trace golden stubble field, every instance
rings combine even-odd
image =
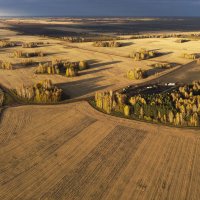
[[[199,169],[200,161],[200,146],[198,130],[186,130],[153,125],[107,116],[94,110],[85,102],[80,102],[66,105],[52,106],[24,106],[7,109],[3,114],[1,122],[0,135],[0,199],[8,200],[19,199],[30,200],[37,199],[70,199],[143,199],[147,200],[176,199],[199,199],[200,193],[199,187],[200,179]]]
[[[8,88],[13,89],[22,85],[22,84],[27,85],[46,79],[51,79],[56,84],[64,90],[66,94],[70,95],[72,98],[77,97],[81,97],[93,94],[95,91],[105,89],[114,89],[141,82],[142,81],[134,81],[128,80],[125,76],[128,70],[135,68],[140,68],[148,70],[151,75],[148,79],[156,78],[154,75],[156,71],[149,66],[159,62],[169,62],[181,64],[185,64],[191,61],[184,59],[179,56],[184,52],[191,53],[200,53],[200,48],[198,45],[199,41],[192,41],[181,44],[175,42],[176,38],[165,39],[161,38],[130,40],[126,40],[120,41],[125,45],[119,48],[109,48],[93,47],[91,43],[79,43],[71,44],[62,41],[34,36],[19,35],[15,34],[14,36],[8,34],[8,37],[4,32],[4,36],[0,38],[8,38],[12,41],[31,42],[45,42],[42,46],[37,48],[29,49],[18,47],[1,49],[0,54],[0,60],[11,61],[15,66],[13,71],[4,70],[0,70],[0,83]],[[80,76],[73,78],[68,78],[64,76],[56,75],[37,75],[34,73],[36,66],[22,66],[20,63],[25,59],[21,58],[13,58],[12,53],[16,50],[22,50],[26,52],[41,51],[47,54],[45,57],[38,57],[31,59],[35,62],[43,62],[57,59],[73,61],[77,61],[84,60],[88,61],[90,65],[90,69],[80,72]],[[142,61],[135,61],[127,56],[134,50],[140,50],[141,48],[145,48],[149,50],[156,50],[164,54],[159,57]]]
[[[200,145],[199,130],[170,128],[165,126],[155,125],[113,117],[100,113],[92,108],[86,101],[63,105],[21,106],[8,108],[1,114],[0,123],[0,199],[7,200],[27,200],[50,199],[54,200],[91,199],[114,199],[131,199],[158,200],[167,199],[172,200],[177,199],[198,200],[200,195],[200,175],[199,171],[200,159]],[[34,67],[23,67],[19,64],[14,71],[0,70],[0,83],[10,89],[25,84],[31,84],[47,78],[51,79],[73,97],[89,95],[100,89],[111,89],[137,82],[127,80],[123,75],[133,67],[140,67],[144,69],[149,69],[149,64],[162,61],[175,62],[185,64],[190,61],[178,57],[183,51],[200,53],[199,41],[180,44],[174,43],[175,39],[162,39],[126,40],[127,45],[117,49],[112,48],[108,49],[94,48],[91,43],[85,44],[73,44],[73,48],[66,43],[57,40],[21,35],[3,30],[1,38],[7,37],[14,41],[21,41],[28,42],[41,41],[45,42],[45,46],[28,51],[43,51],[48,56],[32,59],[37,62],[48,61],[52,59],[69,59],[70,61],[87,60],[91,63],[91,68],[82,72],[79,77],[67,78],[63,76],[43,75],[34,75]],[[146,61],[138,62],[126,57],[129,52],[141,48],[156,49],[167,54],[160,57]],[[11,53],[17,48],[0,49],[0,59],[7,59],[15,63],[19,63],[22,59],[13,59]]]

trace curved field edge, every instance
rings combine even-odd
[[[200,175],[198,172],[200,148],[198,130],[184,130],[176,128],[166,127],[109,116],[97,111],[86,102],[78,102],[66,105],[40,106],[26,106],[12,107],[5,110],[3,119],[0,124],[0,161],[2,164],[0,167],[0,195],[1,199],[109,199],[150,199],[167,199],[188,199],[188,197],[195,199],[200,195],[198,184],[200,180]]]
[[[196,127],[180,126],[176,126],[169,124],[160,123],[152,122],[146,120],[142,120],[138,118],[128,117],[127,117],[120,113],[112,112],[110,115],[106,113],[102,110],[96,107],[95,103],[92,96],[86,98],[86,97],[75,99],[69,99],[63,100],[59,102],[53,103],[39,103],[28,101],[25,100],[19,97],[12,91],[2,86],[1,86],[8,96],[12,99],[12,103],[16,103],[20,104],[18,106],[32,105],[39,106],[64,105],[81,102],[86,102],[98,112],[100,112],[104,114],[104,115],[113,116],[120,118],[123,118],[128,120],[133,121],[141,122],[149,124],[154,124],[160,126],[165,126],[175,128],[184,129],[188,129],[200,130],[200,127]],[[0,123],[3,113],[4,110],[8,108],[9,104],[8,104],[1,109],[0,116]],[[142,85],[146,83],[141,84]]]
[[[131,121],[141,122],[143,123],[152,124],[165,127],[165,126],[168,127],[181,129],[185,130],[184,129],[188,130],[192,129],[196,130],[200,130],[200,126],[196,127],[190,126],[177,126],[167,123],[165,124],[161,122],[158,122],[148,121],[144,119],[143,120],[136,117],[127,117],[122,114],[123,113],[115,112],[111,112],[111,114],[106,113],[105,111],[101,109],[96,106],[94,100],[90,100],[92,99],[88,100],[88,102],[91,106],[92,107],[97,111],[109,116],[113,116],[119,118],[125,119]]]
[[[179,126],[177,126],[170,124],[158,123],[140,119],[135,117],[127,117],[120,113],[112,112],[110,115],[106,113],[101,109],[97,108],[94,101],[94,97],[93,96],[80,98],[76,99],[69,99],[63,100],[59,102],[53,103],[39,103],[28,101],[25,100],[16,95],[16,93],[0,85],[4,92],[5,91],[6,91],[6,95],[10,97],[12,99],[11,104],[11,105],[17,103],[19,107],[20,106],[30,105],[41,106],[60,105],[64,105],[81,102],[86,102],[97,111],[106,114],[104,115],[119,117],[117,118],[122,118],[133,121],[141,122],[149,124],[154,124],[160,126],[165,126],[175,128],[184,129],[188,129],[200,130],[200,127]],[[0,123],[1,121],[2,113],[7,107],[8,109],[9,104],[2,108],[2,110],[0,113]],[[146,83],[142,83],[141,85],[148,84]]]

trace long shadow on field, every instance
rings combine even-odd
[[[81,71],[80,73],[81,77],[82,75],[95,74],[102,71],[107,70],[113,68],[111,67],[107,67],[105,68],[97,69],[87,70]]]
[[[147,72],[147,75],[150,76],[156,74],[154,73],[159,73],[164,71],[168,69],[160,67],[156,67],[151,69],[150,68]],[[181,64],[178,63],[169,63],[170,64],[171,64],[171,68],[175,67]],[[165,61],[161,61],[160,63],[162,64],[163,63],[167,63],[169,62]]]
[[[41,62],[34,62],[29,64],[17,63],[13,65],[13,70],[24,69],[31,68],[32,67],[36,67],[40,64],[38,63],[43,63]]]
[[[91,65],[91,66],[100,62],[101,61],[96,59],[92,59],[90,60],[86,60],[89,65]]]
[[[121,62],[122,61],[117,61],[103,62],[103,63],[96,60],[87,60],[88,64],[89,62],[90,68],[93,68],[104,67],[104,66],[116,64]]]
[[[162,53],[157,53],[159,54],[155,57],[159,57],[168,55],[174,53],[172,52],[160,52]]]
[[[133,42],[123,42],[125,43],[121,43],[121,47],[123,47],[130,46],[134,44]]]
[[[156,49],[150,49],[150,51],[158,51],[162,49],[158,48]]]
[[[147,72],[147,76],[151,76],[157,74],[155,73],[160,73],[166,70],[167,69],[161,68],[152,68],[154,69],[149,69]]]
[[[58,52],[60,53],[56,52],[51,52],[45,53],[44,51],[44,55],[47,56],[51,56],[65,53],[66,54],[68,53],[66,52]]]
[[[97,83],[102,82],[106,79],[102,76],[98,76],[100,77],[90,78],[89,78],[82,80],[73,81],[65,83],[57,84],[58,87],[63,89],[63,90],[66,94],[70,96],[70,98],[75,98],[83,96],[88,94],[93,93],[96,91],[103,90],[107,88],[112,86],[112,84],[101,86]]]

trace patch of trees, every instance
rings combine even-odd
[[[38,74],[57,74],[64,75],[64,74],[68,77],[73,77],[78,75],[78,71],[80,70],[84,70],[88,68],[88,63],[85,61],[76,62],[72,62],[66,61],[68,62],[58,60],[54,60],[56,61],[53,61],[41,64],[40,62],[39,66],[36,69],[35,73]]]
[[[89,64],[85,61],[80,61],[78,64],[78,69],[81,71],[86,69],[89,68]]]
[[[181,58],[182,57],[187,59],[191,59],[194,60],[200,57],[199,56],[199,55],[195,53],[191,54],[186,53],[182,54]]]
[[[149,34],[143,35],[145,34],[141,35],[135,35],[131,36],[130,40],[131,39],[138,39],[153,38],[167,38],[178,37],[179,35],[179,37],[182,35],[178,34],[180,35],[174,34]]]
[[[95,100],[96,106],[104,111],[109,114],[115,110],[116,111],[123,112],[125,105],[126,107],[127,96],[123,94],[118,93],[114,93],[111,91],[105,91],[103,92],[96,92],[95,95]]]
[[[138,51],[133,51],[130,55],[130,57],[137,61],[145,60],[148,59],[156,57],[161,54],[156,51],[151,51],[144,49],[142,49]]]
[[[177,65],[176,63],[154,63],[156,64],[152,64],[151,67],[155,68],[168,69],[173,67]]]
[[[38,44],[35,42],[32,42],[28,43],[23,43],[22,46],[24,48],[33,48],[38,47]]]
[[[66,77],[73,77],[78,76],[78,72],[79,68],[78,70],[78,64],[76,63],[68,63],[70,64],[66,65]]]
[[[21,44],[18,42],[13,42],[5,40],[1,40],[0,43],[0,48],[7,48],[19,46]]]
[[[14,53],[13,54],[15,58],[23,58],[38,57],[42,57],[46,55],[42,52],[25,52],[18,50],[19,51],[14,51]]]
[[[62,100],[62,97],[63,91],[52,84],[51,80],[45,80],[41,82],[31,86],[26,86],[22,85],[22,86],[16,89],[16,94],[20,97],[27,100],[32,102],[45,103],[53,103],[58,102]]]
[[[82,37],[78,36],[70,37],[62,37],[61,39],[68,42],[75,43],[89,42],[100,41],[110,41],[115,40],[120,38],[118,37],[114,37],[102,35],[103,36],[95,35],[89,35],[87,34],[86,36]]]
[[[64,64],[63,62],[59,60],[54,60],[56,61],[47,62],[42,64],[42,63],[39,64],[35,71],[36,74],[59,74],[64,73]]]
[[[81,37],[63,37],[62,39],[68,42],[75,43],[75,42],[78,43],[85,42],[86,41],[85,38]]]
[[[144,95],[140,94],[135,96],[129,97],[124,94],[115,93],[111,92],[97,92],[95,96],[95,100],[96,106],[104,111],[109,114],[113,112],[117,112],[122,114],[128,117],[136,118],[152,122],[159,122],[172,125],[179,126],[200,126],[200,81],[196,81],[189,85],[185,85],[168,93],[152,94],[148,94]]]
[[[199,39],[200,35],[199,33],[191,33],[193,34],[183,33],[184,34],[180,33],[171,33],[169,34],[148,34],[138,35],[134,35],[129,39],[138,39],[153,38],[188,38],[195,39]]]
[[[42,42],[30,42],[28,43],[23,43],[22,46],[24,48],[33,48],[40,47],[38,46],[45,44]]]
[[[178,39],[174,42],[181,43],[189,42],[191,40],[185,39]]]
[[[13,68],[13,64],[11,62],[7,61],[0,61],[0,69],[12,70]]]
[[[129,70],[127,73],[127,78],[132,80],[136,80],[143,79],[147,77],[147,72],[146,71],[141,69],[142,68],[134,68],[133,70]]]
[[[113,41],[97,41],[93,43],[93,46],[98,47],[120,47],[123,45],[119,42]]]

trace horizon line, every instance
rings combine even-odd
[[[69,16],[65,15],[13,15],[11,16],[7,15],[3,16],[3,14],[0,18],[13,18],[17,17],[22,18],[29,18],[27,17],[36,18],[54,18],[62,18],[60,17],[67,18],[98,18],[200,18],[200,14],[199,16],[177,16],[179,15],[175,16],[131,16],[119,15],[117,16],[113,15],[106,16],[108,15],[67,15]]]

